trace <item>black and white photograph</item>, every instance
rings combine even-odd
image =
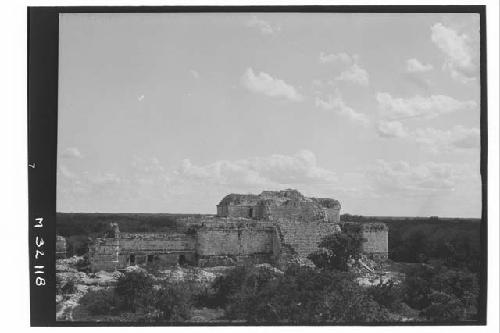
[[[485,325],[486,315],[486,162],[487,146],[484,7],[443,8],[428,6],[414,11],[385,8],[339,10],[322,6],[293,10],[211,9],[169,10],[98,10],[61,10],[57,15],[57,74],[52,85],[57,88],[57,142],[54,148],[55,206],[53,242],[55,318],[56,325],[221,325]],[[47,284],[38,255],[31,259],[37,286]],[[30,215],[30,229],[36,235],[49,219]],[[36,246],[43,257],[43,241],[36,236]]]

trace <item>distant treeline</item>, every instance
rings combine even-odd
[[[465,268],[473,272],[478,272],[480,268],[480,224],[477,219],[465,219],[461,218],[453,219],[441,219],[436,217],[411,219],[405,217],[399,220],[394,218],[389,219],[377,218],[376,222],[385,222],[389,228],[389,259],[400,262],[426,262],[438,259],[450,267]],[[375,220],[371,217],[345,214],[340,217],[342,222],[369,222]]]

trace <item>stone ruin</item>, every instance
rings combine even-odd
[[[193,216],[181,218],[180,228],[174,232],[156,233],[121,233],[117,224],[113,224],[110,232],[104,237],[95,239],[89,250],[89,258],[92,271],[123,269],[131,265],[157,265],[163,267],[186,264],[201,266],[221,266],[232,265],[243,262],[252,263],[269,263],[282,266],[292,258],[303,259],[316,250],[321,239],[329,234],[340,232],[340,204],[337,200],[325,198],[307,198],[296,190],[287,189],[282,191],[265,191],[258,195],[230,194],[223,198],[217,207],[217,216]],[[363,251],[374,258],[383,260],[387,258],[387,227],[369,228],[370,223],[356,230],[364,237]]]
[[[56,259],[65,259],[67,256],[66,250],[67,248],[67,243],[66,239],[62,236],[58,235],[56,235]]]
[[[281,191],[264,191],[258,195],[254,195],[230,194],[223,198],[217,207],[217,215],[221,217],[235,217],[246,218],[269,221],[284,219],[309,221],[312,220],[321,220],[325,222],[336,223],[340,223],[340,210],[341,206],[338,200],[327,198],[306,198],[301,193],[296,190],[289,189]]]
[[[361,246],[361,252],[365,254],[368,258],[379,261],[383,261],[388,259],[388,226],[384,223],[345,223],[343,226],[347,232],[358,233],[364,241]]]

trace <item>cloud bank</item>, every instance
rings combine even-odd
[[[346,105],[340,94],[338,90],[336,90],[334,95],[329,95],[325,100],[320,97],[316,97],[315,102],[316,107],[320,108],[324,110],[328,110],[338,114],[347,118],[364,126],[368,125],[370,121],[368,117],[364,114],[357,112],[350,107]]]
[[[381,115],[386,118],[393,119],[421,118],[430,119],[435,118],[441,115],[455,112],[461,110],[466,110],[475,109],[477,106],[476,102],[471,100],[467,101],[461,101],[445,95],[433,95],[425,97],[419,95],[408,98],[397,98],[388,93],[380,92],[376,94],[376,98]]]
[[[433,69],[433,66],[430,64],[425,64],[421,63],[418,59],[414,58],[413,58],[406,60],[406,68],[407,72],[412,73],[416,73],[425,72],[429,71]]]
[[[475,51],[479,49],[473,46],[473,39],[469,36],[465,34],[460,34],[451,28],[446,26],[441,23],[436,23],[431,28],[431,40],[441,51],[445,57],[443,68],[449,72],[453,78],[464,83],[475,80],[478,72],[478,60]]]

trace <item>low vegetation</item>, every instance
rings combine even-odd
[[[83,311],[93,316],[104,317],[114,316],[115,321],[120,317],[143,321],[181,322],[190,318],[193,301],[193,289],[188,283],[180,282],[169,282],[163,281],[156,284],[150,274],[142,271],[132,271],[126,273],[118,279],[116,287],[103,290],[91,291],[84,295],[79,303]]]

